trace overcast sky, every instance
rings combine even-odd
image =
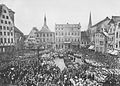
[[[109,17],[113,16],[120,15],[120,0],[0,0],[0,3],[6,4],[8,7],[14,11],[15,11],[15,25],[25,34],[29,34],[29,33],[32,28],[32,27],[36,27],[40,30],[43,25],[43,21],[44,15],[45,13],[47,17],[47,24],[52,31],[54,31],[55,26],[55,22],[57,24],[63,24],[68,22],[69,23],[79,23],[80,21],[82,28],[80,29],[85,30],[86,30],[88,25],[89,15],[91,10],[92,16],[92,23],[94,24],[108,16]]]

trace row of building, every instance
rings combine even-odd
[[[25,35],[15,26],[14,17],[15,12],[7,7],[6,5],[2,4],[0,4],[0,53],[3,52],[13,52],[13,50],[20,50],[25,48],[29,48],[34,49],[41,46],[45,48],[43,49],[63,49],[74,48],[78,48],[82,46],[84,46],[88,44],[87,36],[86,32],[81,32],[81,27],[80,23],[76,24],[68,24],[70,23],[64,24],[55,24],[55,32],[52,32],[47,25],[46,16],[44,16],[44,24],[40,30],[39,30],[35,27],[33,27],[33,28],[29,34],[27,36]],[[83,39],[80,37],[83,36]]]
[[[112,16],[112,18],[107,17],[101,21],[94,25],[92,25],[91,20],[91,14],[90,17],[87,33],[89,34],[90,42],[91,46],[89,48],[94,50],[98,52],[107,53],[113,54],[116,55],[120,52],[120,16]]]
[[[92,49],[98,52],[107,53],[117,54],[120,50],[120,16],[112,16],[112,18],[107,17],[99,22],[93,25],[92,26],[91,13],[90,14],[88,27],[87,31],[81,31],[81,27],[80,23],[76,24],[68,24],[70,23],[64,24],[55,24],[55,32],[52,32],[47,25],[46,16],[44,16],[44,23],[41,29],[39,30],[35,27],[34,27],[26,38],[26,39],[24,42],[25,37],[23,33],[15,26],[14,17],[15,12],[13,11],[3,4],[0,4],[0,52],[14,51],[13,50],[13,49],[18,50],[20,50],[26,47],[27,48],[35,49],[37,47],[42,47],[45,49],[73,49],[73,48],[77,49],[81,47],[86,47],[84,46],[90,45],[89,49]]]
[[[35,48],[37,46],[41,46],[45,48],[46,49],[67,49],[78,48],[80,47],[81,39],[81,27],[80,23],[76,24],[68,24],[70,23],[64,24],[55,24],[55,32],[52,32],[47,25],[46,18],[46,16],[44,16],[44,25],[42,27],[40,31],[35,27],[32,29],[25,42],[26,45],[30,48]],[[35,47],[33,46],[36,45]]]

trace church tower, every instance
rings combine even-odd
[[[87,32],[89,37],[91,32],[90,29],[92,25],[91,13],[90,11],[90,13],[89,20]]]
[[[44,15],[44,25],[47,25],[46,20],[46,15]]]
[[[92,25],[91,15],[91,11],[90,13],[88,26],[88,28],[89,30]]]

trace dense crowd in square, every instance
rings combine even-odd
[[[67,50],[69,51],[61,51],[49,52],[45,53],[38,58],[36,57],[31,57],[26,59],[20,60],[10,61],[12,62],[8,63],[6,67],[2,67],[0,71],[0,79],[1,83],[6,84],[10,84],[18,86],[120,86],[120,76],[119,72],[116,72],[116,71],[106,67],[101,64],[100,65],[96,65],[89,63],[92,62],[88,59],[86,59],[83,57],[87,55],[81,54],[83,53],[79,51],[75,52],[77,51]],[[61,69],[55,62],[56,58],[61,59],[65,60],[64,61],[65,66],[64,69]],[[81,61],[81,62],[76,60],[80,59]],[[62,67],[62,64],[61,65]]]

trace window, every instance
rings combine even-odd
[[[11,29],[12,30],[13,30],[12,26]]]
[[[73,36],[73,33],[72,34]]]
[[[7,30],[9,30],[9,27],[7,25]]]
[[[3,43],[3,38],[1,38],[0,42]]]
[[[13,33],[11,31],[11,36],[13,36]]]
[[[13,43],[13,38],[11,38],[11,43]]]
[[[6,9],[5,11],[4,9],[4,13],[7,13]]]
[[[4,30],[6,30],[6,28],[7,27],[3,26]]]
[[[45,42],[45,39],[43,39],[43,42]]]
[[[6,15],[6,19],[9,19],[8,15],[7,17]]]
[[[120,37],[120,31],[119,33],[119,39]]]
[[[6,38],[4,38],[4,43],[6,43]]]
[[[8,23],[11,24],[10,20]]]
[[[118,38],[118,32],[116,32],[116,38]]]
[[[10,35],[9,31],[8,34],[7,32],[8,36]]]
[[[2,30],[2,26],[0,26],[0,30]]]
[[[10,38],[8,38],[8,43],[10,43]]]
[[[3,20],[1,20],[1,23],[3,23]]]
[[[45,34],[43,34],[43,37],[45,37]]]
[[[4,35],[6,35],[6,32],[4,32]]]
[[[120,40],[119,42],[119,49],[120,47]]]
[[[68,32],[68,35],[70,35],[70,32]]]
[[[2,32],[0,32],[0,35],[2,35]]]
[[[56,35],[57,37],[57,33],[56,31]]]
[[[105,43],[102,41],[100,41],[100,45],[103,45]]]
[[[52,37],[52,34],[49,35]]]
[[[59,37],[59,43],[61,41]]]
[[[7,24],[7,21],[5,21],[5,24]]]
[[[37,37],[39,37],[39,34],[37,34]]]
[[[5,15],[2,15],[2,18],[5,18]]]
[[[76,43],[76,38],[75,41]]]
[[[119,29],[120,27],[120,22],[118,25]]]
[[[116,40],[116,48],[118,48],[118,40]]]
[[[49,34],[47,34],[47,37],[49,37]]]

